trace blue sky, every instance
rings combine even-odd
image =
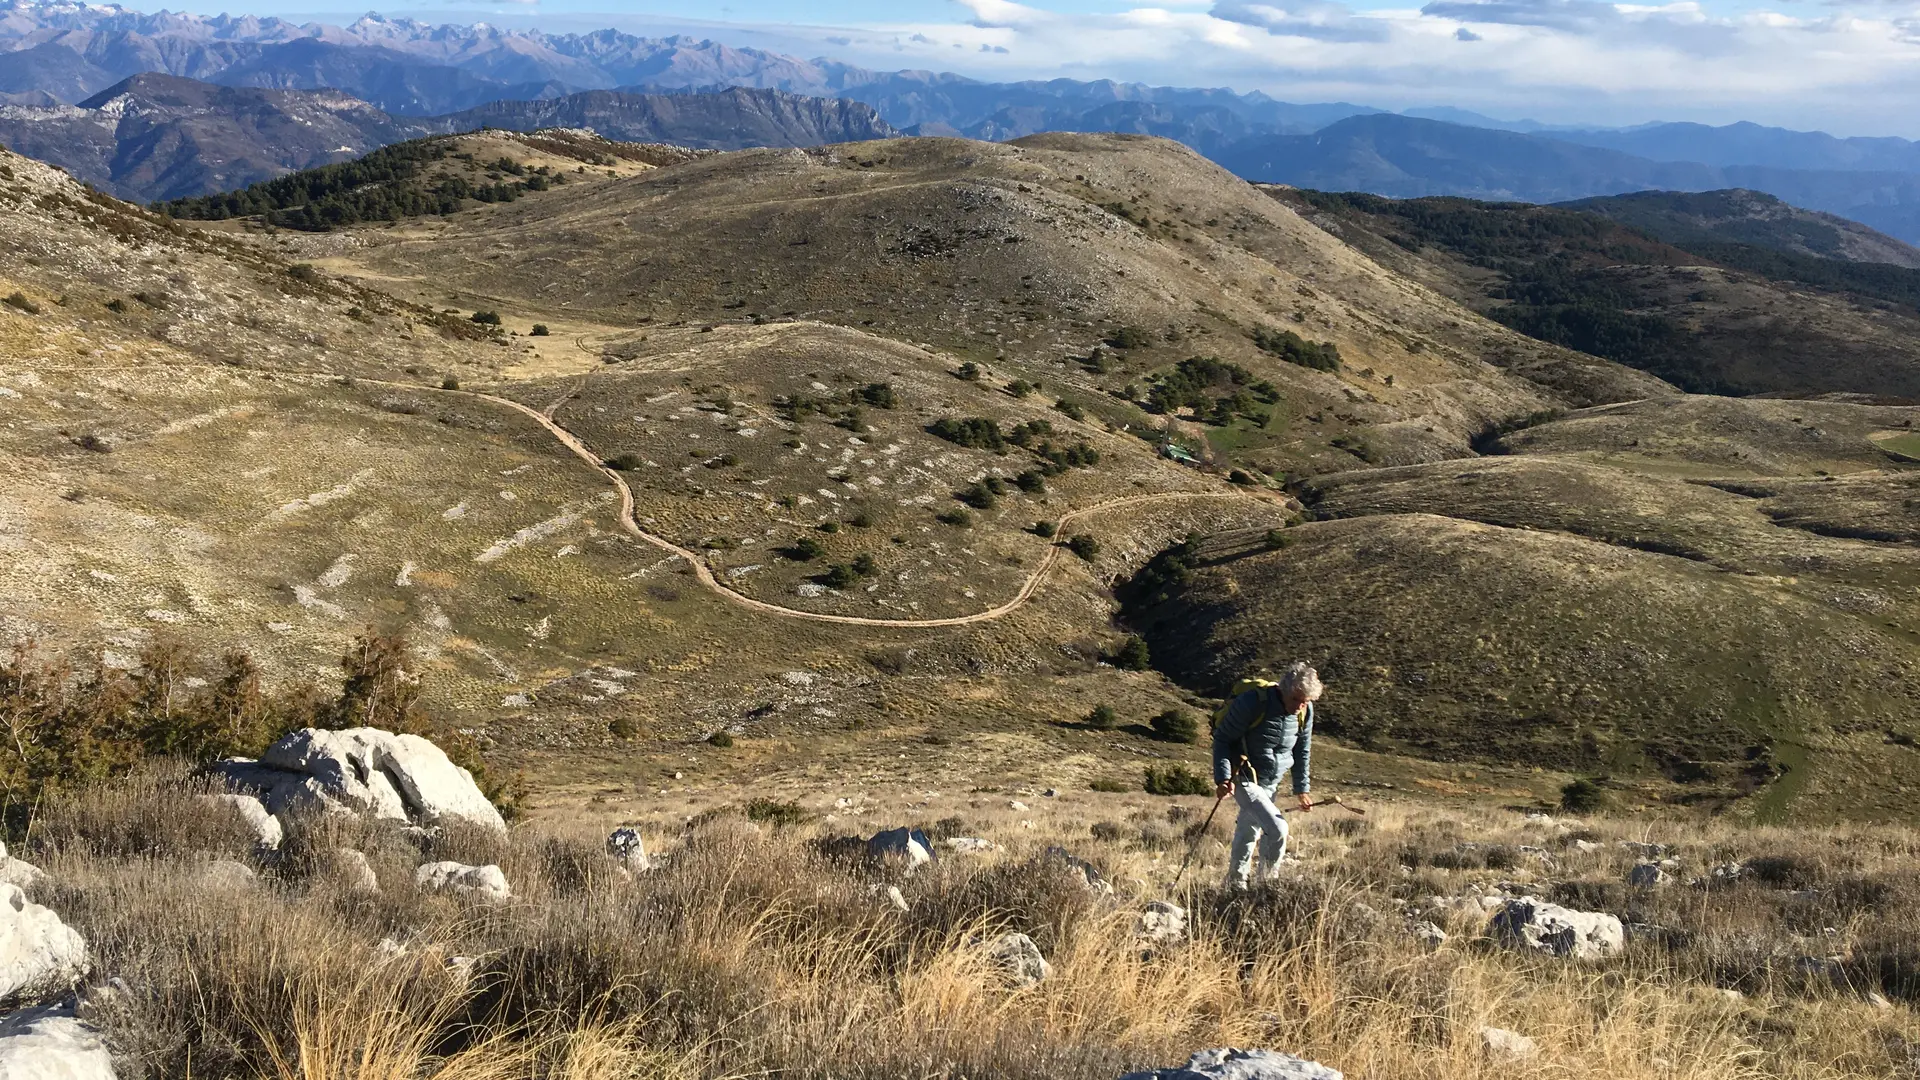
[[[989,79],[1100,78],[1263,91],[1291,102],[1343,100],[1389,108],[1448,105],[1508,118],[1530,117],[1549,122],[1621,124],[1677,119],[1722,123],[1740,119],[1845,134],[1920,135],[1920,0],[1410,0],[815,0],[648,0],[627,4],[598,0],[451,0],[442,4],[410,0],[385,12],[444,22],[484,21],[560,31],[613,26],[639,33],[681,32],[808,57],[827,56],[879,69],[928,68]],[[362,8],[323,9],[328,0],[240,0],[234,9],[350,21]],[[219,7],[210,0],[188,0],[188,7]]]

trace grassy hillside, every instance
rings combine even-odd
[[[1649,208],[1645,199],[1546,207],[1445,198],[1405,200],[1274,188],[1269,191],[1369,255],[1530,336],[1642,368],[1694,392],[1735,393],[1844,391],[1920,398],[1920,368],[1912,359],[1920,334],[1920,269],[1826,257],[1843,245],[1812,230],[1823,222],[1776,224],[1769,230]]]
[[[1710,192],[1641,192],[1579,200],[1559,205],[1601,215],[1692,251],[1708,244],[1752,248],[1846,263],[1890,265],[1908,269],[1920,268],[1920,250],[1853,221],[1830,214],[1800,209],[1764,192],[1730,189]]]
[[[156,209],[172,217],[199,220],[256,218],[268,225],[322,232],[362,222],[394,222],[409,217],[449,214],[477,203],[511,202],[526,194],[578,181],[591,166],[596,174],[618,175],[691,158],[697,154],[674,147],[615,142],[581,132],[557,130],[524,134],[488,131],[475,134],[437,136],[385,146],[356,160],[297,172],[227,193],[178,199],[156,205]]]
[[[1334,442],[1364,442],[1380,460],[1427,460],[1464,452],[1468,435],[1490,419],[1550,407],[1670,392],[1658,382],[1622,367],[1537,343],[1475,316],[1418,285],[1395,279],[1192,152],[1166,141],[1124,136],[1046,136],[997,146],[946,139],[895,140],[808,151],[750,151],[691,162],[567,198],[530,199],[372,241],[340,268],[397,280],[422,280],[533,320],[552,310],[554,290],[569,286],[568,316],[631,329],[815,320],[858,329],[974,363],[990,386],[1038,385],[1112,427],[1159,439],[1164,431],[1231,464],[1287,471],[1349,467],[1356,458]],[[1195,356],[1234,364],[1276,388],[1278,401],[1240,410],[1225,425],[1151,412],[1153,382]],[[1289,361],[1283,332],[1339,350],[1338,372]],[[1204,411],[1234,390],[1222,381]]]
[[[1227,533],[1164,555],[1122,591],[1128,622],[1146,636],[1157,665],[1196,691],[1219,694],[1239,673],[1301,656],[1324,659],[1333,672],[1325,714],[1331,729],[1366,746],[1459,760],[1516,761],[1625,778],[1663,776],[1682,785],[1670,798],[1717,803],[1760,792],[1746,809],[1768,814],[1845,790],[1849,812],[1904,818],[1920,762],[1904,749],[1920,655],[1920,552],[1910,541],[1920,523],[1919,473],[1902,471],[1868,436],[1920,420],[1920,410],[1823,403],[1686,399],[1590,411],[1505,436],[1499,457],[1317,477],[1297,488],[1313,522],[1269,536]]]

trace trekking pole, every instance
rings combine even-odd
[[[1205,837],[1216,814],[1227,795],[1223,794],[1216,798],[1215,804],[1195,836],[1172,884],[1177,886],[1181,878],[1189,867],[1195,855],[1200,844]]]

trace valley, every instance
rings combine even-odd
[[[674,158],[496,132],[456,138],[435,177],[562,174],[568,182],[436,216],[304,232],[160,218],[83,195],[42,165],[11,158],[13,196],[54,212],[17,218],[6,284],[37,310],[9,307],[10,536],[40,556],[16,566],[4,615],[11,636],[132,656],[159,637],[246,647],[283,679],[326,669],[348,635],[369,624],[406,633],[428,663],[428,692],[505,765],[527,769],[553,812],[668,763],[700,760],[704,786],[746,775],[799,794],[825,761],[885,761],[912,745],[913,771],[1077,784],[1191,754],[1178,744],[1074,727],[1093,702],[1143,717],[1170,707],[1207,708],[1237,671],[1299,651],[1320,657],[1338,689],[1328,703],[1329,769],[1456,786],[1462,774],[1507,776],[1487,790],[1552,792],[1570,776],[1603,775],[1632,802],[1756,813],[1794,745],[1848,757],[1852,816],[1904,818],[1918,773],[1903,742],[1915,654],[1912,474],[1900,451],[1918,411],[1907,406],[1686,396],[1648,373],[1522,336],[1470,310],[1450,278],[1410,273],[1175,145],[1139,137],[1051,135],[999,146],[930,138]],[[1117,669],[1111,657],[1138,632],[1157,671]],[[1836,782],[1816,757],[1793,785],[1814,803]],[[1163,574],[1185,536],[1201,555]]]

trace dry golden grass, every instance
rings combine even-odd
[[[1136,796],[1134,815],[1090,841],[1078,828],[1023,829],[992,814],[970,824],[1004,845],[985,857],[950,854],[918,873],[837,855],[817,826],[766,827],[723,813],[655,841],[664,866],[635,880],[617,873],[595,835],[529,826],[503,839],[463,834],[420,843],[340,822],[295,844],[358,844],[381,870],[382,894],[355,897],[304,871],[312,860],[263,861],[254,886],[210,885],[185,844],[155,844],[156,854],[116,851],[91,836],[114,827],[110,807],[153,809],[149,802],[83,793],[47,808],[40,857],[51,873],[35,894],[88,936],[98,958],[97,983],[116,977],[123,989],[89,994],[88,1012],[146,1075],[265,1076],[275,1080],[780,1077],[1107,1078],[1212,1045],[1266,1046],[1312,1057],[1359,1077],[1453,1079],[1498,1073],[1518,1080],[1884,1076],[1910,1068],[1920,1029],[1906,1005],[1875,1005],[1867,992],[1920,997],[1913,956],[1916,837],[1904,830],[1856,828],[1826,832],[1672,826],[1683,880],[1733,856],[1773,855],[1739,885],[1631,891],[1617,884],[1637,855],[1617,845],[1626,824],[1599,820],[1572,831],[1503,814],[1450,815],[1419,807],[1381,806],[1367,819],[1300,818],[1300,861],[1275,885],[1241,897],[1217,891],[1221,830],[1202,840],[1199,872],[1176,894],[1168,886],[1194,815]],[[1485,947],[1476,898],[1501,882],[1665,926],[1608,963],[1576,964]],[[416,893],[409,868],[427,857],[500,861],[516,889],[510,904],[482,909]],[[1053,976],[1031,989],[1009,988],[985,947],[1007,929],[1029,933],[1053,963]],[[1155,949],[1134,938],[1136,914],[1153,897],[1177,898],[1194,917],[1189,942]],[[1428,950],[1406,931],[1433,895],[1466,899],[1447,916],[1453,940]],[[1101,896],[1045,859],[1046,844],[1067,844],[1105,870],[1117,893]],[[1490,1062],[1479,1040],[1484,1025],[1514,1029],[1539,1041],[1536,1058]],[[879,891],[899,886],[910,908],[898,914]],[[1800,957],[1836,957],[1819,978]]]

